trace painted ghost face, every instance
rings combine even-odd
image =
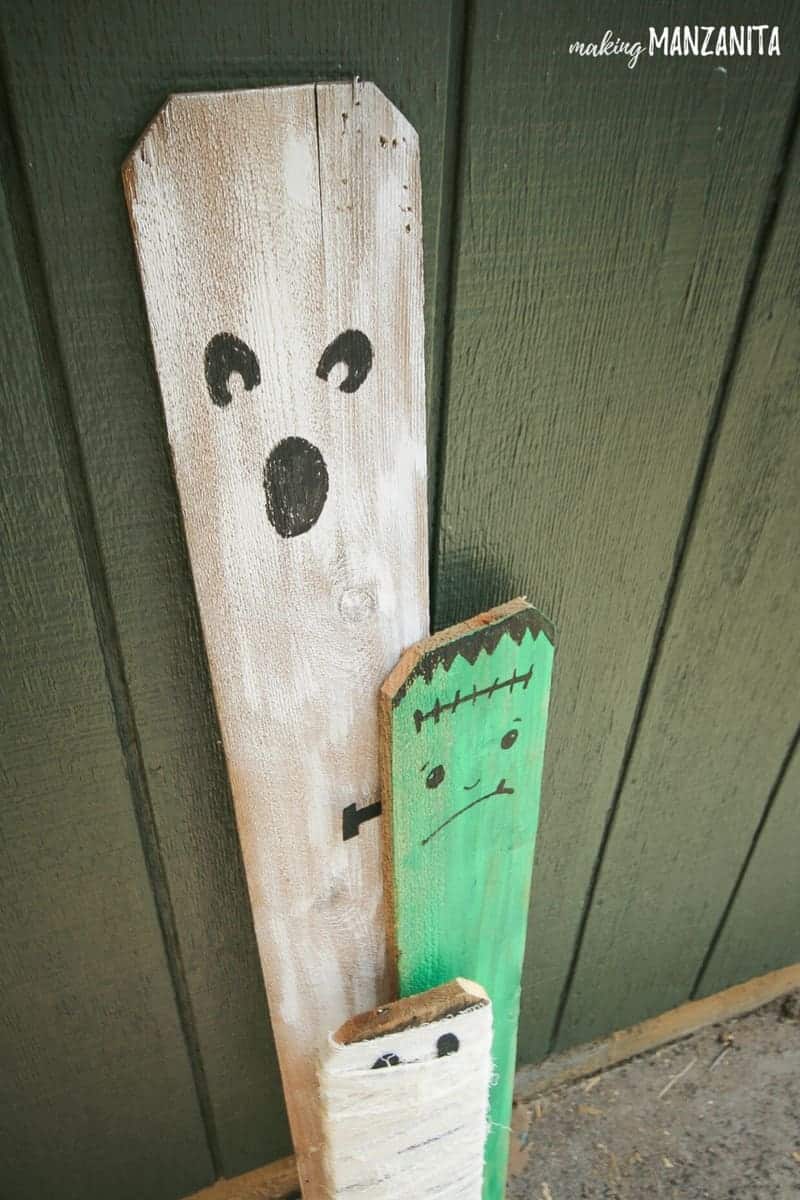
[[[267,517],[275,530],[283,538],[296,537],[309,531],[321,515],[329,491],[329,474],[322,450],[301,436],[288,436],[277,442],[268,455],[263,475]],[[247,343],[232,334],[223,332],[212,337],[205,350],[204,371],[210,399],[218,408],[226,408],[233,398],[230,386],[232,374],[240,376],[245,391],[249,392],[261,384],[261,369],[258,357]],[[336,367],[345,366],[345,373],[338,385],[340,391],[349,394],[356,392],[366,380],[372,366],[373,352],[369,338],[359,330],[345,330],[326,347],[318,363],[316,376],[326,383]]]

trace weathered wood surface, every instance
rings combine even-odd
[[[600,875],[559,1041],[566,1046],[651,1016],[688,999],[798,725],[800,642],[797,598],[800,591],[800,447],[797,400],[800,383],[800,302],[797,295],[800,252],[800,152],[796,151],[784,188],[784,199],[761,265],[683,566],[668,619],[663,646]],[[737,983],[772,966],[784,966],[798,957],[798,859],[790,853],[770,863],[771,889],[758,910],[763,931],[717,981],[717,987]],[[797,845],[797,810],[787,795],[783,833]],[[761,956],[759,943],[772,943],[767,962]],[[603,1006],[595,1004],[601,979]]]
[[[408,650],[381,689],[381,768],[391,947],[401,996],[412,995],[463,973],[485,987],[494,1008],[492,1055],[497,1076],[491,1091],[491,1130],[486,1143],[485,1200],[499,1200],[505,1190],[521,976],[532,863],[537,826],[553,652],[553,629],[525,600],[517,600],[446,630]]]
[[[711,60],[647,59],[631,72],[620,58],[574,58],[567,53],[570,41],[602,33],[583,2],[571,0],[532,20],[530,4],[477,0],[471,15],[464,105],[446,437],[433,594],[433,627],[441,627],[520,590],[549,614],[559,631],[559,667],[553,700],[521,1014],[520,1060],[541,1058],[551,1040],[607,817],[611,808],[703,442],[798,74],[797,39],[788,38],[782,58],[729,60],[723,72]],[[613,30],[633,37],[655,21],[652,5],[628,0],[614,7]],[[606,1001],[603,975],[596,978],[590,1007],[606,1028],[620,1024],[614,981]],[[704,9],[703,22],[731,21],[730,5],[716,0]],[[626,896],[648,887],[634,860],[627,866]],[[777,4],[773,19],[796,30],[792,4]],[[682,819],[688,835],[695,808],[688,806]]]
[[[217,1169],[230,1176],[289,1151],[290,1144],[243,873],[189,572],[119,170],[125,155],[170,91],[219,89],[356,76],[377,79],[420,132],[428,294],[436,287],[440,243],[448,244],[443,183],[451,5],[443,0],[410,0],[402,9],[384,0],[345,0],[335,5],[309,0],[234,0],[224,5],[178,0],[149,9],[84,0],[79,10],[34,0],[23,6],[5,6],[0,17],[4,46],[3,64],[20,156],[26,174],[55,327],[83,459],[102,561],[114,610],[120,658],[135,711],[136,729],[158,833],[196,1038],[196,1058],[207,1092],[206,1119]],[[153,1143],[148,1163],[160,1156],[167,1175],[173,1152],[171,1139]],[[122,1060],[127,1044],[107,1021],[104,1038]],[[430,346],[438,345],[441,318],[428,303]],[[160,1108],[160,1129],[173,1129],[167,1096]],[[156,1101],[141,1112],[131,1107],[131,1121],[150,1121]],[[61,1179],[57,1157],[49,1159],[53,1192]],[[82,1147],[87,1164],[100,1152],[94,1140]]]
[[[334,1034],[334,1040],[342,1044],[351,1044],[442,1020],[477,1005],[489,1001],[486,992],[480,985],[461,977],[421,993],[400,998],[348,1019]]]
[[[354,82],[171,97],[130,155],[124,176],[187,540],[301,1181],[308,1197],[322,1195],[316,1065],[323,1040],[344,1018],[388,998],[383,914],[378,787],[376,690],[398,655],[427,631],[426,483],[420,186],[416,133],[373,84]]]
[[[112,1195],[117,1200],[172,1199],[209,1181],[212,1169],[136,819],[85,572],[80,524],[63,466],[70,456],[59,418],[57,384],[46,380],[24,280],[35,274],[19,210],[13,219],[0,189],[0,404],[2,408],[0,519],[3,543],[0,606],[3,714],[0,742],[0,985],[3,1014],[0,1029],[0,1192],[17,1200],[36,1200],[56,1194],[66,1200]],[[169,1156],[152,1155],[163,1136],[162,1112],[170,1112],[171,1144]],[[8,157],[3,158],[4,178],[13,185]]]

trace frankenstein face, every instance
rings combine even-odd
[[[415,724],[420,735],[419,750],[449,761],[424,760],[419,769],[426,789],[432,794],[429,798],[433,828],[420,842],[423,846],[442,834],[452,823],[485,802],[514,795],[522,757],[519,751],[520,736],[524,747],[524,702],[497,704],[490,710],[492,699],[507,687],[510,701],[515,688],[525,690],[531,682],[533,667],[518,677],[515,671],[507,680],[494,679],[483,688],[475,681],[471,690],[465,694],[457,692],[450,701],[437,702],[429,712],[415,711]],[[449,738],[444,730],[426,729],[426,722],[442,723],[451,722],[454,728]],[[464,745],[471,747],[471,754],[463,753]]]
[[[537,818],[538,788],[531,788],[541,756],[549,677],[549,641],[518,619],[475,631],[423,659],[395,706],[395,755],[400,751],[409,793],[399,819],[414,826],[413,844],[421,849],[435,846],[444,839],[458,843],[467,854],[475,837],[488,827],[507,841]]]

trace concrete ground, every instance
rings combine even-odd
[[[800,1198],[800,991],[743,1018],[709,1028],[686,1039],[579,1082],[549,1092],[516,1112],[514,1124],[519,1130],[507,1195],[510,1200],[765,1200]]]

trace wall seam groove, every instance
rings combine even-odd
[[[780,765],[774,781],[769,790],[764,808],[753,833],[752,839],[723,910],[710,940],[708,948],[702,960],[691,990],[689,1000],[696,999],[704,975],[709,965],[733,907],[771,812],[800,741],[800,726],[798,726]]]
[[[87,474],[58,338],[29,185],[10,92],[7,50],[4,43],[0,45],[0,161],[9,210],[12,235],[30,322],[36,341],[47,412],[61,468],[69,518],[74,533],[93,615],[117,734],[148,879],[151,888],[177,1010],[211,1162],[217,1178],[222,1174],[222,1159],[170,893],[117,626],[101,552]]]
[[[747,324],[765,256],[769,247],[785,189],[788,168],[800,120],[800,87],[798,83],[790,106],[772,177],[767,186],[761,214],[744,278],[734,321],[720,372],[716,395],[710,411],[684,513],[672,557],[672,562],[621,761],[617,779],[608,808],[582,909],[569,966],[557,1007],[547,1053],[552,1054],[556,1048],[577,968],[600,875],[619,809],[630,765],[663,649],[670,617],[702,503],[703,495],[715,454]]]
[[[462,210],[465,130],[467,117],[474,0],[453,0],[451,11],[451,68],[448,75],[447,115],[445,129],[445,163],[443,171],[440,217],[440,237],[444,243],[442,268],[437,270],[434,301],[436,314],[442,314],[434,321],[437,331],[433,353],[437,386],[437,421],[435,433],[434,474],[431,496],[431,509],[429,565],[431,628],[436,628],[440,557],[441,525],[451,373],[451,361]],[[455,44],[453,32],[458,23],[460,15],[460,34]]]

